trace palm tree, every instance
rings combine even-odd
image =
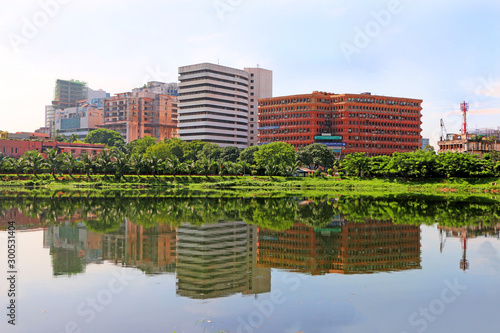
[[[130,159],[130,167],[137,175],[138,176],[144,171],[145,165],[146,160],[144,159],[143,155],[139,154],[134,154]]]
[[[165,164],[167,173],[171,174],[175,176],[178,173],[180,164],[178,158],[175,156],[171,156],[173,157],[170,157],[165,160]]]
[[[69,142],[73,142],[81,140],[80,139],[80,137],[76,134],[72,134],[68,139]]]
[[[26,159],[22,157],[21,157],[18,159],[10,158],[10,156],[7,160],[6,164],[10,166],[15,172],[18,178],[20,177],[20,173],[23,173],[26,166],[27,166]]]
[[[55,149],[51,149],[47,150],[47,157],[46,162],[54,179],[58,179],[55,175],[56,173],[60,173],[60,161],[58,158],[58,152],[57,148],[53,148]]]
[[[48,164],[41,154],[41,153],[36,150],[32,150],[34,151],[27,151],[24,155],[22,158],[24,157],[26,161],[26,165],[28,169],[32,172],[35,177],[35,178],[39,179],[38,175],[45,167],[49,166]]]
[[[108,150],[104,150],[97,156],[96,160],[96,164],[98,173],[102,173],[106,179],[108,179],[107,174],[111,173],[113,170],[113,162],[112,157],[113,159],[112,153]]]
[[[96,166],[94,159],[89,155],[87,154],[83,154],[82,153],[81,158],[83,165],[83,169],[87,176],[90,180],[93,180],[91,176],[89,175],[92,173],[94,173]]]
[[[162,163],[162,160],[156,154],[152,154],[146,159],[147,163],[147,165],[152,173],[154,178],[157,179],[156,174],[159,170]]]
[[[72,179],[74,179],[73,175],[74,169],[75,171],[78,167],[79,163],[70,153],[63,153],[59,155],[61,163],[66,169],[69,175]]]
[[[121,179],[123,175],[129,171],[129,160],[126,154],[120,150],[116,148],[115,147],[112,151],[112,160],[114,160],[114,164],[115,176],[117,180]]]

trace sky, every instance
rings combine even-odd
[[[129,91],[149,81],[176,82],[178,66],[207,62],[238,68],[259,66],[273,71],[273,95],[277,96],[322,91],[337,93],[358,93],[422,99],[422,135],[435,144],[441,134],[440,119],[444,121],[448,133],[458,133],[461,126],[460,102],[467,101],[470,105],[468,128],[500,128],[500,4],[499,0],[456,1],[446,0],[424,1],[396,0],[347,1],[341,0],[137,0],[0,0],[0,130],[12,132],[34,130],[44,125],[44,107],[51,104],[56,79],[75,79],[87,82],[91,89],[103,89],[112,94]]]

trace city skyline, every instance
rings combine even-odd
[[[177,67],[206,62],[237,68],[256,66],[273,71],[273,96],[309,93],[315,90],[336,93],[359,93],[367,91],[380,95],[422,99],[422,136],[435,145],[440,133],[439,119],[443,119],[449,133],[458,133],[461,121],[459,104],[464,100],[470,103],[469,128],[500,127],[500,25],[497,19],[500,4],[491,0],[484,0],[474,3],[459,3],[443,0],[429,4],[404,1],[376,1],[360,4],[343,1],[330,2],[321,0],[307,4],[295,0],[263,1],[231,1],[225,0],[177,2],[171,1],[150,1],[147,6],[133,1],[84,2],[53,0],[43,0],[39,2],[20,1],[3,8],[0,15],[0,50],[3,60],[0,65],[0,129],[8,131],[32,131],[44,125],[44,107],[52,102],[55,79],[76,79],[86,81],[91,89],[103,89],[113,94],[129,91],[149,81],[177,82],[178,78]]]

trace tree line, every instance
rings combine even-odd
[[[420,195],[396,195],[377,197],[354,195],[334,197],[282,198],[223,198],[199,197],[180,198],[176,197],[161,197],[143,198],[121,196],[119,191],[106,196],[91,197],[82,193],[74,196],[62,197],[0,197],[0,215],[13,209],[18,209],[27,217],[40,218],[46,223],[66,221],[75,217],[84,221],[90,229],[99,232],[110,232],[118,229],[125,220],[147,227],[151,227],[157,224],[168,224],[175,227],[185,223],[196,225],[216,223],[220,221],[243,221],[263,228],[277,230],[287,230],[297,223],[316,228],[324,228],[331,224],[335,217],[341,218],[346,221],[363,223],[369,220],[390,221],[396,224],[413,225],[431,225],[438,223],[443,226],[496,225],[500,220],[500,207],[497,200],[486,198],[471,198],[467,200]]]
[[[50,173],[56,179],[58,174],[65,173],[71,177],[75,174],[86,174],[90,180],[93,175],[113,176],[119,180],[126,174],[151,175],[155,178],[160,175],[246,175],[293,176],[301,166],[316,170],[314,176],[336,175],[340,177],[361,177],[419,179],[453,177],[500,177],[500,152],[486,153],[482,159],[476,155],[449,152],[437,154],[432,150],[420,150],[404,153],[394,153],[390,156],[378,156],[370,157],[363,153],[352,153],[339,160],[335,157],[335,153],[325,145],[316,143],[300,148],[297,152],[292,145],[282,142],[274,142],[269,144],[241,149],[232,146],[224,147],[198,140],[187,142],[177,138],[168,139],[158,142],[153,137],[145,137],[126,144],[118,133],[105,129],[98,129],[89,133],[83,142],[106,144],[108,148],[94,156],[84,154],[76,158],[68,153],[59,153],[56,148],[45,151],[46,158],[39,151],[29,151],[17,160],[0,154],[0,172],[7,172],[19,174],[30,173],[37,177],[42,173]]]

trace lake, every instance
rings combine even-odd
[[[249,332],[498,332],[498,315],[500,295],[500,210],[497,198],[477,197],[472,198],[398,195],[375,197],[337,194],[325,197],[245,198],[130,196],[112,192],[101,195],[77,192],[38,196],[18,196],[12,193],[0,197],[0,269],[4,279],[15,276],[15,297],[9,297],[10,283],[1,283],[0,302],[2,309],[0,332]],[[15,273],[9,274],[7,246],[9,235],[15,235]],[[15,302],[15,326],[8,323],[8,306],[13,298]]]

